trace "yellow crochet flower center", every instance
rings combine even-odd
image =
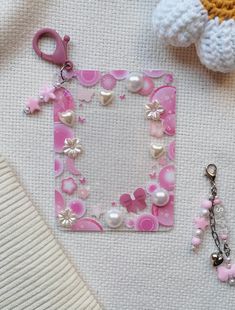
[[[201,0],[202,3],[204,7],[208,12],[209,19],[213,19],[213,18],[217,17],[219,18],[221,22],[225,20],[231,19],[235,19],[235,0]]]

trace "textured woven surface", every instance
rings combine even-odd
[[[209,256],[214,248],[208,233],[201,253],[197,257],[189,252],[192,227],[192,219],[197,212],[201,198],[208,193],[208,185],[202,176],[203,166],[211,161],[217,163],[219,170],[219,190],[228,210],[228,217],[232,238],[231,245],[235,250],[234,168],[235,97],[234,93],[235,77],[231,75],[223,75],[211,73],[201,66],[193,48],[185,49],[166,48],[155,42],[151,26],[151,13],[156,4],[156,0],[134,1],[54,1],[10,1],[2,5],[0,22],[1,100],[1,110],[0,149],[16,169],[33,200],[43,216],[63,245],[74,264],[79,267],[83,277],[97,293],[102,304],[109,310],[149,310],[162,309],[166,310],[187,309],[199,310],[204,309],[212,310],[222,308],[226,310],[235,309],[234,290],[217,282],[216,277],[209,263]],[[68,234],[58,231],[55,225],[53,206],[52,145],[52,111],[50,107],[44,109],[40,116],[26,119],[21,112],[27,97],[36,95],[41,85],[50,80],[55,67],[39,60],[34,54],[31,48],[31,39],[35,31],[42,26],[49,26],[57,29],[61,34],[67,33],[72,37],[71,58],[83,68],[140,68],[163,67],[174,71],[178,83],[177,177],[175,229],[168,233],[152,234]]]
[[[101,309],[67,258],[31,202],[4,159],[0,156],[0,255],[1,266],[0,271],[0,308],[3,310],[18,309],[16,310],[37,309],[65,309],[85,309],[89,310],[96,309]]]

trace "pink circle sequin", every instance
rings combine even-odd
[[[175,141],[172,141],[168,146],[168,151],[167,149],[168,153],[168,156],[170,160],[175,160]]]
[[[142,214],[136,219],[135,224],[135,229],[138,231],[146,232],[157,231],[159,227],[159,223],[158,222],[157,217],[156,217],[151,214]]]
[[[74,138],[74,134],[73,130],[69,127],[59,123],[55,123],[54,126],[54,148],[55,152],[60,153],[62,153],[63,152],[64,142],[66,138]]]
[[[192,239],[192,243],[191,241],[192,245],[197,246],[199,246],[201,243],[201,239],[197,237],[193,237]]]
[[[56,96],[57,97],[53,100],[54,118],[54,122],[59,122],[59,114],[68,110],[73,110],[75,109],[75,105],[74,100],[70,92],[66,89],[62,87],[58,88],[57,88],[54,93]]]
[[[109,73],[117,80],[122,80],[126,78],[128,76],[129,72],[126,70],[114,70]]]
[[[101,73],[99,71],[93,70],[80,70],[76,71],[76,76],[81,85],[86,86],[92,86],[96,85],[99,81],[101,77]]]
[[[69,208],[70,208],[75,215],[79,218],[83,216],[84,215],[86,211],[86,207],[83,201],[79,199],[75,199],[77,200],[73,200],[68,203]]]
[[[169,114],[174,114],[176,109],[176,88],[172,86],[161,86],[163,87],[156,88],[152,93],[150,97],[150,102],[152,102],[156,100],[159,102],[164,109],[165,111],[161,116],[162,120],[163,119]]]
[[[137,93],[143,96],[148,96],[153,91],[154,87],[154,83],[151,78],[150,78],[146,76],[144,76],[144,84],[143,88]]]
[[[108,90],[112,90],[116,85],[116,79],[110,74],[105,74],[101,79],[100,84],[104,89]]]
[[[163,127],[165,134],[170,135],[168,136],[172,136],[175,135],[176,129],[176,118],[175,114],[170,114],[164,118],[163,123]]]
[[[160,186],[164,188],[169,191],[171,191],[174,189],[175,185],[175,167],[172,165],[168,165],[161,169],[160,173],[159,171],[159,176],[158,178]]]
[[[96,220],[92,218],[84,218],[80,219],[72,226],[72,230],[75,231],[103,231],[103,227],[102,227],[101,223],[100,223]]]
[[[55,158],[54,164],[54,168],[55,176],[56,177],[60,176],[62,174],[64,169],[63,160],[59,158]]]

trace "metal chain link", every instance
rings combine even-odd
[[[220,239],[216,230],[216,223],[214,211],[214,202],[216,198],[217,194],[217,188],[215,182],[216,171],[217,169],[215,165],[211,164],[207,167],[206,171],[206,175],[209,179],[211,184],[211,197],[210,199],[212,203],[212,207],[209,212],[209,215],[210,225],[212,237],[217,248],[220,254],[224,254],[223,253],[228,257],[230,256],[231,250],[227,242],[225,241],[223,244],[223,249],[221,249],[221,244]],[[214,174],[211,174],[208,168],[214,166]]]

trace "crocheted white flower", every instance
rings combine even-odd
[[[235,0],[160,0],[158,5],[153,14],[153,22],[154,28],[158,37],[165,42],[174,46],[186,47],[195,42],[198,55],[202,63],[210,69],[215,71],[230,72],[235,69]]]

